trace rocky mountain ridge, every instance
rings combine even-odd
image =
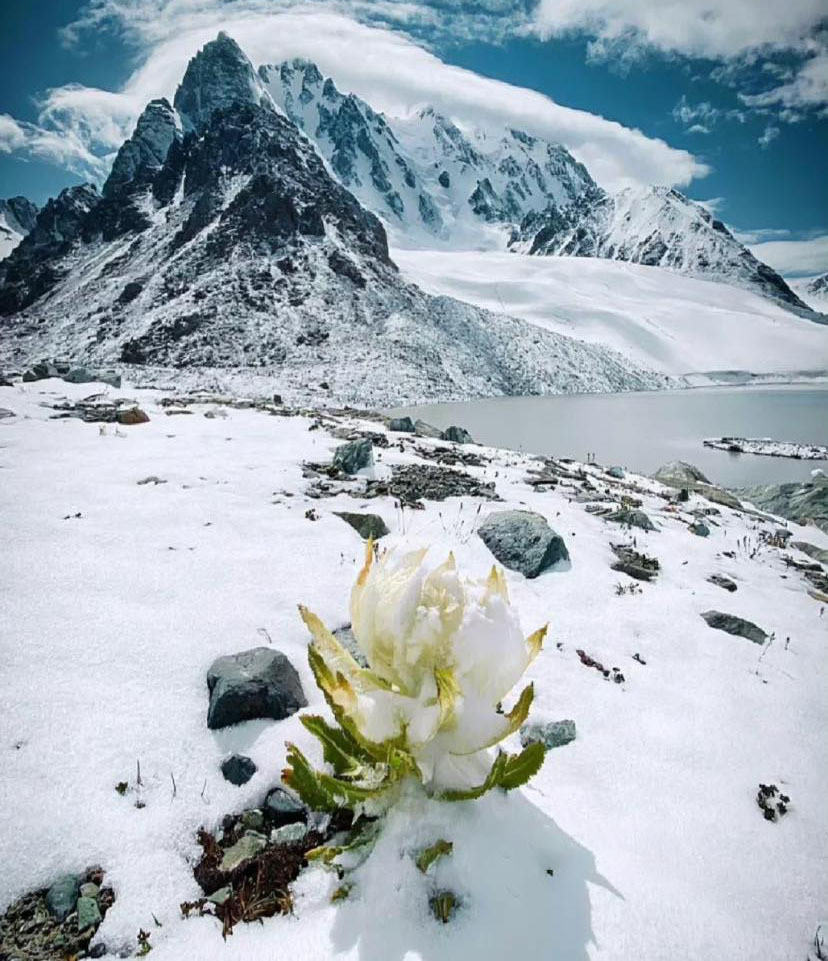
[[[39,209],[26,198],[21,196],[16,196],[6,199],[0,199],[0,260],[4,259],[33,227]]]

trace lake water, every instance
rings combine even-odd
[[[678,459],[697,465],[713,482],[732,487],[805,480],[816,466],[828,470],[827,461],[803,461],[713,450],[702,446],[703,438],[725,436],[768,437],[778,440],[828,445],[828,389],[791,385],[764,387],[721,387],[668,391],[497,398],[395,409],[394,415],[408,414],[442,428],[455,424],[465,427],[479,443],[528,452],[586,460],[588,452],[593,452],[597,461],[606,466],[616,464],[649,475],[666,462]]]

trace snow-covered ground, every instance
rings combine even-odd
[[[703,441],[705,446],[726,451],[738,448],[740,452],[759,455],[808,460],[825,460],[828,455],[828,450],[825,446],[792,442],[777,441],[769,438],[722,437],[724,438],[708,438]]]
[[[638,593],[618,595],[609,544],[631,538],[572,499],[578,482],[541,492],[525,483],[530,457],[474,447],[490,463],[467,471],[495,483],[504,504],[458,499],[402,512],[387,498],[309,500],[300,462],[328,460],[338,441],[307,418],[229,409],[226,417],[166,416],[157,392],[126,389],[109,393],[136,397],[152,419],[146,424],[118,429],[51,417],[43,403],[89,395],[95,388],[49,381],[0,390],[0,405],[17,416],[0,419],[0,509],[3,519],[0,642],[4,697],[0,723],[0,911],[20,893],[99,862],[118,896],[96,937],[112,950],[133,949],[139,927],[151,932],[152,959],[429,961],[693,959],[803,961],[828,904],[827,617],[777,547],[759,546],[759,532],[777,525],[721,507],[706,539],[688,531],[689,510],[713,506],[695,495],[678,511],[661,497],[658,483],[630,475],[618,486],[597,467],[586,468],[598,489],[636,494],[659,531],[635,532],[638,549],[658,558],[663,570]],[[387,543],[431,543],[437,557],[453,549],[464,573],[484,576],[493,559],[473,528],[495,509],[524,506],[544,514],[567,542],[572,566],[531,581],[507,571],[509,589],[527,633],[548,620],[550,636],[528,675],[536,685],[534,720],[575,719],[578,739],[548,754],[542,771],[522,792],[465,804],[412,801],[394,814],[347,902],[330,904],[334,878],[315,867],[295,885],[295,914],[237,928],[225,944],[214,918],[181,919],[179,904],[200,894],[192,875],[196,829],[260,801],[283,767],[286,739],[312,750],[298,717],[208,731],[205,674],[214,657],[271,642],[297,666],[312,711],[325,710],[305,660],[307,636],[295,606],[303,601],[333,627],[346,622],[349,591],[362,557],[361,539],[332,511],[364,509],[382,514],[391,531]],[[437,866],[437,881],[463,894],[463,908],[449,926],[438,925],[427,913],[425,880],[399,852],[441,837],[454,841],[454,855]],[[765,647],[709,628],[699,615],[711,608],[745,617],[775,636]],[[791,811],[776,824],[764,820],[755,799],[759,783],[777,783],[791,798]],[[250,755],[260,770],[242,789],[223,781],[218,763],[234,749]],[[378,470],[418,460],[417,447],[377,449]],[[619,686],[579,661],[577,648],[625,674]],[[143,809],[114,789],[119,781],[133,781],[140,760]],[[828,534],[790,524],[796,538],[828,548]],[[739,585],[733,595],[706,581],[717,572]],[[647,277],[644,269],[613,265],[613,276]],[[137,484],[151,474],[167,483]]]
[[[445,251],[393,249],[392,256],[406,276],[429,292],[446,294],[489,309],[506,313],[569,336],[611,346],[640,365],[675,375],[712,374],[711,380],[730,379],[729,372],[736,371],[780,375],[796,379],[804,372],[828,374],[828,327],[799,317],[757,295],[732,286],[685,277],[660,268],[591,258],[543,257],[488,251]]]

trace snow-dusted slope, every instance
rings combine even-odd
[[[796,308],[808,309],[774,270],[759,261],[709,212],[674,189],[659,187],[626,188],[613,195],[595,187],[565,208],[556,208],[537,215],[528,216],[512,241],[515,249],[533,254],[613,259],[668,268],[673,271],[739,286]]]
[[[19,243],[33,226],[37,212],[37,207],[21,195],[6,199],[0,199],[0,260],[4,259]]]
[[[331,177],[313,146],[271,101],[242,51],[223,35],[193,58],[175,98],[176,109],[187,113],[183,140],[168,103],[151,104],[120,154],[102,196],[90,188],[72,188],[42,210],[32,231],[0,269],[3,359],[17,363],[46,356],[95,363],[121,363],[184,368],[241,368],[269,374],[277,388],[291,398],[318,392],[331,401],[390,405],[419,399],[657,387],[666,385],[664,376],[644,371],[603,346],[589,345],[444,298],[434,298],[403,280],[389,257],[382,223]],[[212,110],[209,97],[219,90]]]
[[[805,280],[793,281],[789,284],[801,299],[813,309],[828,314],[828,273],[822,275]]]
[[[528,213],[571,202],[594,183],[586,169],[563,148],[512,129],[489,132],[450,120],[428,107],[405,119],[384,117],[355,95],[341,93],[330,78],[324,78],[314,64],[299,59],[260,68],[259,74],[273,98],[315,143],[337,178],[385,222],[396,242],[460,246],[487,243],[502,246],[505,240],[504,228],[519,223]]]
[[[828,372],[828,328],[797,316],[766,299],[739,288],[681,276],[656,268],[600,259],[532,256],[499,252],[439,252],[394,249],[392,254],[406,276],[430,292],[453,296],[489,309],[503,311],[551,330],[591,342],[608,344],[643,366],[675,374],[715,372],[714,379],[730,379],[733,370],[793,377],[799,372]]]

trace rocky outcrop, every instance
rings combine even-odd
[[[491,513],[478,530],[478,534],[497,560],[509,569],[518,571],[531,580],[559,562],[569,560],[569,555],[562,537],[550,527],[543,516],[532,511],[510,510]]]

